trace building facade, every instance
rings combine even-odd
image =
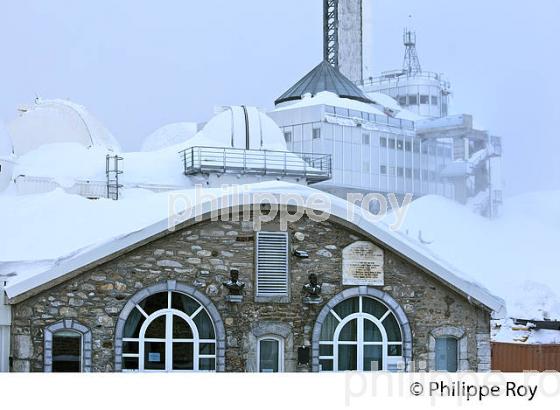
[[[332,216],[328,221],[316,222],[304,217],[281,232],[278,219],[263,225],[259,231],[254,230],[252,221],[205,221],[185,224],[174,232],[163,232],[59,277],[12,297],[11,370],[18,372],[83,371],[102,372],[125,371],[171,371],[292,372],[360,370],[454,371],[463,370],[486,371],[490,369],[490,307],[413,261],[371,234],[346,220]],[[346,284],[345,267],[350,260],[348,254],[357,244],[362,249],[374,249],[382,267],[382,284]],[[245,285],[241,298],[231,296],[226,285],[232,269],[239,270],[239,278]],[[322,287],[319,298],[308,298],[303,290],[311,274],[316,274]]]

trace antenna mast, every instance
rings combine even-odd
[[[324,55],[324,59],[335,68],[339,69],[338,64],[339,60],[338,55],[338,18],[339,0],[324,0],[324,6],[323,10],[324,16],[324,37],[323,41]]]
[[[405,55],[403,65],[403,71],[409,75],[415,75],[421,73],[422,71],[419,59],[416,48],[416,33],[413,31],[405,28],[403,37],[403,41],[405,46]]]

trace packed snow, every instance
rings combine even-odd
[[[146,152],[156,151],[186,142],[191,138],[196,135],[198,128],[197,123],[185,122],[178,123],[174,123],[165,125],[152,133],[142,143],[141,151]]]
[[[304,96],[301,100],[281,104],[276,107],[275,111],[281,111],[290,109],[321,105],[326,105],[375,114],[381,116],[386,116],[385,112],[373,104],[369,104],[354,100],[340,97],[334,93],[327,91],[322,91],[313,96],[309,94]],[[395,100],[388,96],[381,94],[375,102],[383,108],[387,108],[395,113],[395,118],[413,121],[419,120],[423,118],[416,114],[402,108]],[[373,93],[377,96],[378,93]]]
[[[415,238],[438,257],[450,262],[459,270],[467,272],[487,287],[490,291],[506,299],[508,318],[531,320],[560,320],[560,295],[555,292],[560,286],[557,256],[558,238],[560,234],[560,191],[527,194],[506,199],[501,216],[493,220],[486,219],[472,212],[467,208],[443,197],[429,196],[413,201],[400,231],[410,237]],[[506,320],[495,323],[500,331],[496,331],[496,340],[513,340],[510,321]],[[555,331],[526,331],[532,336],[524,340],[514,340],[547,343]]]

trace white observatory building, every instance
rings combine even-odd
[[[416,32],[404,30],[405,57],[402,68],[373,76],[372,48],[373,40],[372,14],[372,0],[324,0],[324,61],[276,100],[274,110],[269,114],[282,129],[289,148],[293,151],[332,155],[333,167],[333,179],[322,183],[317,187],[343,197],[350,192],[377,192],[401,196],[410,193],[415,197],[432,194],[442,195],[469,205],[483,215],[492,216],[497,213],[502,201],[501,162],[501,138],[491,135],[488,131],[474,129],[472,115],[450,115],[451,87],[442,74],[423,70],[416,49]]]

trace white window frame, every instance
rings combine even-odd
[[[333,368],[332,372],[338,372],[338,347],[341,345],[353,345],[357,346],[357,362],[356,371],[363,371],[364,350],[364,346],[382,346],[383,365],[381,371],[388,371],[388,361],[403,361],[403,332],[399,323],[399,328],[401,332],[401,342],[389,342],[386,330],[382,323],[389,315],[393,314],[398,324],[398,319],[392,310],[380,300],[370,298],[384,305],[388,309],[381,318],[377,318],[370,314],[363,312],[363,300],[364,296],[359,296],[359,303],[358,312],[349,315],[343,319],[335,311],[336,306],[331,309],[329,314],[333,316],[339,322],[334,332],[332,341],[319,341],[319,346],[332,346],[333,353],[332,356],[319,356],[319,361],[326,360],[332,360]],[[381,342],[369,342],[364,341],[364,320],[369,320],[375,324],[381,332],[382,338]],[[357,320],[357,341],[339,341],[341,330],[352,320]],[[401,346],[401,356],[388,356],[388,350],[389,346]]]
[[[217,360],[216,353],[217,349],[215,325],[210,315],[206,312],[212,323],[214,332],[214,339],[200,339],[198,329],[193,319],[202,311],[207,309],[197,300],[188,295],[185,295],[200,305],[189,317],[185,312],[172,308],[172,293],[181,294],[181,292],[173,291],[168,290],[167,292],[167,308],[161,309],[149,315],[138,304],[134,307],[143,315],[144,319],[138,338],[122,338],[123,343],[129,342],[138,343],[138,353],[122,353],[123,358],[138,358],[138,369],[123,369],[123,372],[134,372],[136,371],[150,373],[173,372],[200,372],[199,359],[214,359],[214,369],[217,367]],[[155,370],[145,369],[145,349],[144,344],[148,342],[165,343],[165,370]],[[193,370],[173,370],[173,343],[193,343]],[[188,323],[194,336],[190,339],[177,339],[173,338],[173,316],[178,316]],[[164,316],[166,317],[165,338],[146,338],[145,334],[151,323],[158,318]],[[200,354],[200,344],[215,344],[214,354]],[[208,372],[214,372],[215,370],[204,370]]]
[[[261,372],[260,353],[260,347],[262,341],[272,340],[278,342],[278,373],[284,372],[284,338],[274,335],[265,335],[257,338],[257,372]]]

